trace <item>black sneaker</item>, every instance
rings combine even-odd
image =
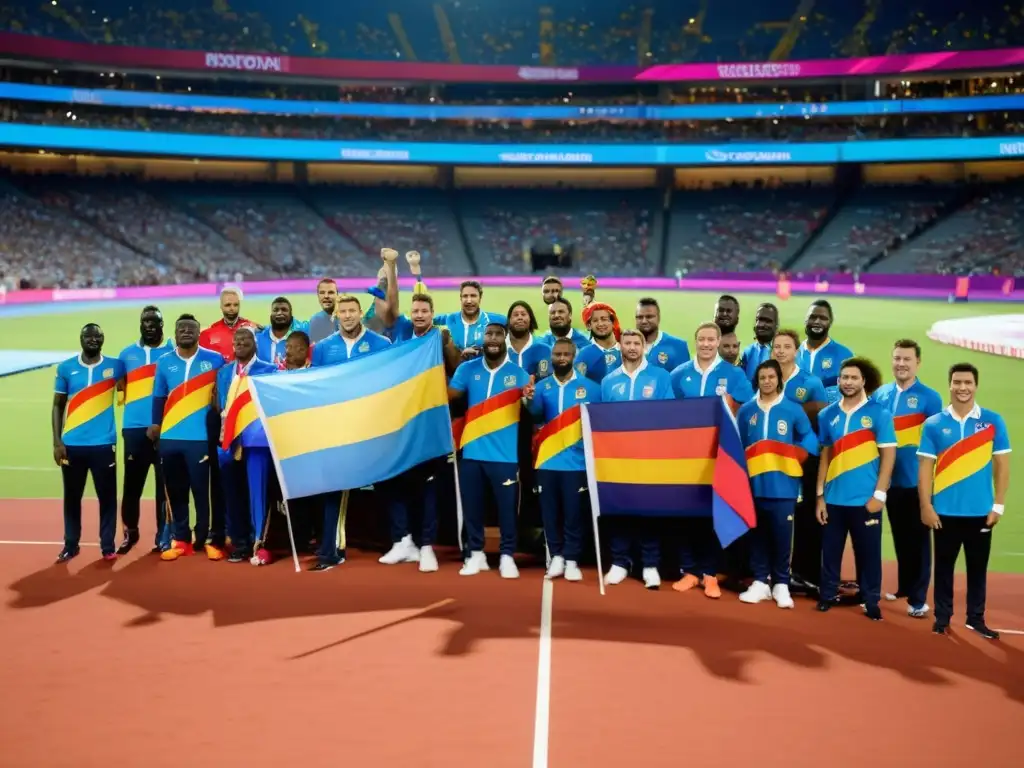
[[[948,624],[937,621],[933,623],[932,632],[937,635],[948,636],[949,632],[949,628]]]
[[[117,547],[116,552],[117,555],[127,555],[131,550],[139,541],[139,531],[137,530],[126,529],[124,533],[124,538],[121,544]]]
[[[816,607],[819,612],[828,612],[836,603],[836,601],[819,600]]]
[[[80,551],[79,548],[71,548],[65,547],[60,553],[56,559],[55,563],[63,563],[69,561],[78,555]]]
[[[966,628],[977,633],[985,639],[998,640],[1000,636],[998,632],[987,627],[983,621],[967,622],[966,624]]]
[[[247,561],[249,557],[246,553],[239,550],[233,550],[226,559],[230,563],[242,563]]]
[[[341,563],[322,562],[318,562],[309,569],[312,572],[325,572],[331,570]]]
[[[878,605],[865,605],[864,609],[864,613],[866,617],[873,621],[882,621],[882,614]]]

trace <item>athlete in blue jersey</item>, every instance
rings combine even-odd
[[[500,556],[499,571],[502,578],[518,578],[519,572],[514,560],[517,538],[517,512],[519,496],[518,441],[521,402],[523,397],[531,394],[534,384],[525,371],[508,359],[504,320],[488,322],[483,341],[483,355],[460,365],[448,386],[449,398],[454,401],[466,397],[469,405],[461,438],[462,458],[458,468],[464,520],[466,559],[459,575],[472,576],[489,569],[484,551],[484,509],[489,489],[497,504],[500,533]]]
[[[123,350],[118,357],[125,367],[125,377],[119,385],[124,399],[122,430],[125,458],[125,467],[121,504],[121,515],[124,537],[116,553],[120,555],[127,554],[139,540],[139,529],[141,498],[151,466],[155,479],[155,530],[153,553],[170,548],[170,526],[162,470],[154,443],[148,438],[146,432],[152,421],[152,397],[157,359],[174,350],[173,342],[164,339],[164,325],[162,315],[156,306],[147,306],[142,310],[140,318],[140,339]]]
[[[173,519],[173,538],[171,548],[161,553],[161,559],[169,561],[193,554],[195,547],[203,547],[210,560],[223,560],[224,519],[211,519],[210,484],[211,439],[208,428],[209,412],[216,409],[213,397],[217,372],[224,363],[222,354],[198,346],[200,325],[193,315],[183,314],[175,323],[175,351],[158,359],[154,383],[152,423],[147,432],[152,441],[160,440],[158,447]],[[189,499],[190,490],[196,511],[195,539],[190,529]]]
[[[757,525],[750,533],[750,561],[754,582],[740,597],[741,602],[756,603],[774,599],[778,607],[786,609],[795,607],[789,590],[791,544],[796,503],[801,491],[802,459],[804,454],[815,454],[818,450],[818,442],[810,421],[800,406],[784,396],[781,368],[775,360],[760,363],[754,374],[759,390],[755,398],[742,406],[736,417],[745,450],[757,516]]]
[[[226,450],[218,443],[217,454],[221,470],[219,476],[223,488],[226,516],[226,530],[232,544],[229,562],[240,563],[249,560],[253,555],[255,545],[263,541],[265,530],[256,529],[256,521],[268,519],[268,487],[272,465],[268,441],[261,422],[257,421],[247,426],[236,441],[236,445]],[[227,419],[229,406],[247,387],[246,377],[273,374],[280,370],[277,365],[259,359],[256,355],[256,335],[248,328],[236,329],[233,341],[234,360],[219,369],[216,379],[215,398],[221,416],[222,430],[228,426]]]
[[[584,533],[582,511],[588,487],[581,427],[581,405],[601,401],[601,386],[574,371],[573,360],[576,350],[570,339],[558,339],[551,351],[553,375],[543,379],[527,402],[530,413],[544,424],[535,440],[534,463],[544,531],[550,562],[546,575],[549,580],[563,576],[569,581],[581,581],[583,577],[578,564],[582,551]]]
[[[500,320],[503,325],[505,321],[503,317],[481,310],[480,305],[484,289],[478,281],[468,280],[460,284],[460,295],[461,311],[436,317],[435,322],[448,328],[451,333],[453,341],[460,350],[465,361],[481,355],[486,327],[491,320]]]
[[[622,365],[607,375],[601,383],[601,402],[623,402],[637,400],[665,400],[674,398],[669,374],[663,369],[649,364],[644,355],[644,342],[642,333],[631,328],[622,332],[621,340],[623,359]],[[641,553],[642,576],[646,589],[659,589],[661,582],[659,571],[660,559],[660,545],[659,532],[653,520],[644,517],[614,516],[605,519],[605,525],[609,529],[612,565],[605,577],[605,583],[612,585],[620,584],[627,578],[632,564],[631,549],[638,542]]]
[[[282,368],[284,364],[286,342],[290,333],[297,330],[308,331],[308,324],[294,319],[291,302],[285,297],[280,296],[272,300],[269,325],[257,333],[256,340],[256,355],[260,360]]]
[[[578,351],[591,343],[590,338],[585,334],[572,327],[573,308],[571,302],[562,295],[548,304],[548,314],[549,332],[539,337],[538,341],[550,347],[560,338],[567,338],[573,342]]]
[[[821,451],[817,487],[817,518],[823,527],[821,579],[818,611],[828,611],[838,600],[841,568],[847,537],[852,538],[858,577],[865,613],[871,620],[881,620],[882,528],[881,512],[885,503],[895,461],[896,439],[891,414],[870,396],[881,384],[881,373],[868,361],[852,357],[841,366],[839,383],[842,399],[820,411],[818,429]]]
[[[124,375],[124,365],[120,360],[102,355],[104,335],[100,326],[91,323],[83,327],[80,334],[81,353],[57,366],[51,421],[54,459],[61,470],[64,490],[64,545],[56,562],[66,562],[80,553],[82,498],[88,477],[92,476],[100,507],[100,546],[104,560],[116,560],[115,541],[117,519],[116,432],[114,411],[117,385]]]
[[[373,353],[390,345],[388,339],[372,331],[367,330],[363,325],[361,303],[357,297],[348,294],[337,297],[336,312],[340,325],[340,331],[326,339],[314,345],[311,363],[312,367],[330,366],[346,362],[357,357]]]
[[[549,375],[551,371],[551,347],[542,343],[535,338],[534,333],[538,327],[536,318],[530,305],[524,301],[516,301],[511,305],[507,315],[508,336],[507,341],[509,359],[538,380]]]
[[[317,284],[317,297],[321,310],[311,317],[306,325],[306,329],[311,343],[315,344],[338,332],[340,327],[335,313],[338,291],[336,282],[330,278],[323,278]]]
[[[918,379],[921,349],[915,341],[903,338],[895,343],[892,353],[892,368],[895,380],[882,386],[873,396],[893,417],[897,441],[896,461],[886,504],[897,561],[897,591],[893,594],[886,594],[886,600],[907,599],[909,616],[916,618],[926,617],[929,607],[926,602],[932,567],[930,531],[922,522],[918,490],[918,464],[917,453],[925,420],[943,410],[942,397]]]
[[[563,285],[560,278],[553,275],[549,275],[542,280],[541,290],[543,302],[547,307],[563,297]]]
[[[853,352],[847,347],[831,339],[829,334],[833,323],[833,311],[828,300],[820,299],[813,302],[809,308],[805,322],[806,339],[799,349],[796,362],[798,366],[809,374],[818,377],[824,385],[830,403],[836,402],[841,396],[838,386],[839,370],[844,360],[853,357]]]
[[[987,639],[998,639],[999,633],[985,624],[987,573],[993,530],[1004,514],[1009,482],[1011,445],[1004,419],[998,414],[976,404],[979,371],[970,363],[958,363],[949,368],[950,406],[925,421],[919,448],[919,489],[923,523],[934,530],[935,560],[934,579],[935,618],[933,632],[946,635],[953,613],[954,571],[962,547],[966,558],[967,594],[966,626]]]
[[[755,309],[755,320],[753,329],[755,340],[742,351],[739,362],[749,380],[756,385],[756,379],[755,374],[758,366],[763,362],[772,358],[773,354],[773,342],[779,327],[779,321],[778,308],[773,303],[762,303]]]
[[[583,316],[591,335],[592,343],[578,350],[574,364],[577,372],[599,383],[621,364],[621,352],[618,340],[621,332],[619,321],[614,310],[610,305],[595,301],[584,309]]]
[[[645,336],[645,354],[649,362],[670,372],[690,359],[690,351],[686,341],[660,331],[660,308],[657,300],[651,297],[643,297],[638,302],[635,315],[636,328]]]

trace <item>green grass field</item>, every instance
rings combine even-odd
[[[1021,310],[1011,305],[970,305],[835,297],[832,301],[836,316],[833,337],[872,359],[888,374],[891,345],[896,338],[911,337],[924,347],[921,378],[946,398],[945,371],[951,363],[967,360],[981,368],[980,403],[1003,414],[1014,440],[1019,439],[1024,421],[1024,401],[1021,397],[1020,375],[1024,369],[1020,361],[980,354],[931,342],[924,334],[935,320],[957,317],[1016,313]],[[0,418],[6,437],[0,446],[0,498],[60,498],[61,478],[51,459],[50,414],[54,370],[46,369],[0,378]],[[5,349],[46,350],[75,350],[79,329],[87,322],[100,322],[106,334],[105,352],[114,355],[137,338],[139,307],[126,308],[118,304],[44,316],[0,317]],[[994,542],[992,570],[1024,573],[1024,480],[1011,485],[1006,514]],[[689,338],[698,322],[711,319],[714,299],[710,293],[662,292],[657,296],[661,304],[664,330]],[[161,305],[169,329],[177,313],[193,312],[205,325],[219,318],[216,300],[166,302]],[[537,309],[543,306],[538,292],[517,289],[487,288],[484,307],[502,312],[514,299],[527,298]],[[800,329],[810,297],[795,297],[781,305],[783,325]],[[759,301],[775,299],[769,296],[743,295],[740,334],[744,345],[750,341],[754,307]],[[600,298],[613,304],[628,319],[641,292],[600,291]],[[246,297],[242,313],[251,318],[266,321],[270,297]],[[314,296],[291,296],[297,317],[307,318],[318,309]],[[442,292],[435,295],[438,313],[458,309],[457,294]],[[1024,462],[1019,451],[1011,459],[1015,477],[1024,477]]]

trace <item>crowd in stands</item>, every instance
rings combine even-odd
[[[93,43],[217,51],[240,51],[379,60],[451,61],[476,64],[537,65],[636,64],[678,61],[722,61],[817,58],[1020,45],[1024,40],[1020,5],[1000,0],[974,0],[969,7],[957,2],[897,2],[870,0],[807,3],[796,0],[733,0],[728,3],[709,3],[704,0],[642,0],[638,2],[585,2],[581,0],[504,0],[498,4],[475,0],[441,0],[436,3],[402,0],[367,3],[325,4],[316,0],[294,0],[285,4],[264,0],[181,0],[151,3],[128,0],[82,3],[75,0],[38,0],[32,3],[10,4],[0,9],[0,24],[13,31]],[[808,16],[797,12],[809,7]]]

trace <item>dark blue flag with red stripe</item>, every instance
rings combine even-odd
[[[691,399],[590,404],[583,408],[583,430],[587,469],[594,515],[634,515],[652,517],[712,517],[719,541],[726,547],[757,524],[744,451],[735,419],[724,401],[717,397]]]

